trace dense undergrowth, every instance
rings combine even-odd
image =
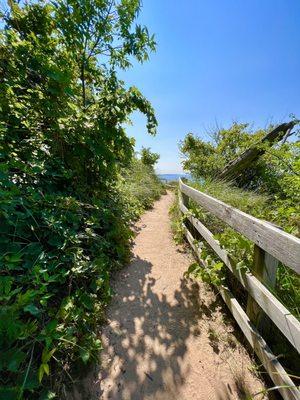
[[[253,192],[240,189],[225,182],[208,181],[201,183],[190,182],[189,184],[197,189],[206,193],[234,207],[258,218],[272,222],[277,225],[289,227],[288,231],[297,232],[298,227],[294,225],[294,217],[298,214],[294,213],[281,215],[277,218],[277,204],[272,202],[269,196]],[[253,243],[192,201],[190,201],[189,206],[191,212],[213,233],[215,238],[219,241],[222,247],[226,249],[237,266],[251,271],[253,260],[253,253],[254,247]],[[300,286],[299,277],[288,268],[280,263],[277,273],[276,286],[274,292],[296,317],[300,319]],[[224,282],[230,274],[226,274],[227,269],[205,242],[203,242],[202,256],[209,266],[209,270],[205,270],[195,263],[191,271],[209,283],[220,284],[229,282]],[[173,230],[176,238],[179,242],[183,240],[183,232],[181,226],[183,220],[176,204],[174,203],[171,214],[173,217]]]
[[[188,183],[193,187],[227,203],[238,209],[256,217],[270,222],[280,227],[287,232],[300,238],[300,197],[300,159],[299,155],[300,145],[298,140],[289,141],[287,137],[273,147],[269,147],[264,143],[263,155],[249,168],[230,182],[221,181],[215,178],[224,166],[260,139],[266,132],[261,130],[253,133],[247,129],[248,124],[235,124],[230,128],[221,130],[214,134],[212,142],[208,143],[191,134],[187,135],[181,146],[184,159],[183,164],[185,168],[191,172],[194,179]],[[212,232],[223,248],[227,250],[231,258],[238,268],[251,271],[253,264],[253,243],[243,236],[190,200],[188,209]],[[201,244],[201,258],[206,261],[207,269],[194,262],[188,272],[205,281],[217,286],[224,284],[228,286],[246,309],[247,298],[244,290],[205,241],[194,232],[195,237]],[[300,281],[299,276],[286,266],[279,263],[275,288],[270,288],[279,300],[300,320]],[[273,339],[269,342],[275,354],[283,354],[283,362],[287,370],[297,375],[298,355],[278,330],[271,322]],[[182,217],[175,202],[171,211],[174,236],[177,241],[183,241]]]
[[[191,172],[194,179],[191,185],[237,208],[258,218],[271,222],[291,234],[300,238],[300,143],[298,139],[299,131],[290,132],[277,143],[272,146],[267,143],[261,143],[260,139],[266,134],[266,130],[251,131],[248,125],[235,123],[228,129],[220,129],[212,135],[212,142],[205,142],[193,134],[188,134],[181,144],[180,148],[184,158],[183,166]],[[191,202],[193,212],[200,217],[220,242],[229,252],[240,268],[247,268],[251,270],[253,262],[253,244],[244,237],[228,227],[216,218]],[[278,269],[277,285],[275,289],[276,294],[299,319],[300,316],[300,286],[299,277],[284,265],[280,265]],[[230,182],[221,181],[216,179],[222,168],[254,144],[261,147],[261,156],[249,167]],[[214,260],[209,263],[214,277],[220,276],[220,273],[214,274]],[[295,139],[290,141],[288,137],[294,134]],[[216,262],[216,269],[220,269],[220,263]],[[212,256],[209,254],[208,262]]]
[[[94,360],[101,346],[97,327],[103,321],[105,308],[111,296],[109,280],[111,272],[128,262],[132,223],[159,195],[161,188],[149,167],[134,159],[134,142],[127,136],[123,126],[132,111],[137,109],[146,115],[149,134],[155,134],[156,120],[151,105],[135,87],[128,88],[117,77],[117,69],[130,67],[130,56],[144,62],[156,44],[146,28],[135,24],[140,6],[140,1],[58,0],[50,3],[41,1],[21,3],[9,2],[11,8],[2,15],[0,38],[0,195],[0,375],[0,400],[8,400],[65,398],[66,382],[71,383],[75,364],[77,369]],[[148,180],[147,191],[139,192],[140,179]]]
[[[123,171],[122,179],[119,186],[121,190],[128,199],[128,203],[133,205],[138,216],[145,210],[151,207],[154,201],[158,199],[165,191],[164,186],[155,173],[151,165],[143,163],[141,159],[136,158],[132,160],[130,167]]]

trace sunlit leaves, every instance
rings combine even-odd
[[[117,77],[116,68],[129,66],[132,56],[141,61],[147,60],[149,50],[154,50],[154,40],[145,27],[135,26],[140,4],[137,0],[118,1],[102,0],[58,0],[50,3],[41,2],[11,3],[11,8],[2,26],[0,45],[0,195],[0,251],[0,299],[3,304],[0,310],[0,353],[6,355],[6,361],[0,360],[0,372],[6,375],[5,387],[0,392],[7,399],[50,399],[62,390],[62,385],[57,385],[52,392],[41,388],[50,384],[50,375],[61,374],[63,380],[70,380],[70,367],[75,363],[88,363],[94,359],[101,346],[96,327],[103,321],[105,307],[112,295],[109,283],[110,273],[114,268],[119,268],[129,257],[130,224],[142,210],[146,201],[149,206],[161,188],[156,187],[144,194],[143,206],[120,185],[120,174],[132,163],[133,141],[127,137],[124,126],[133,110],[138,110],[146,115],[148,131],[155,135],[157,123],[152,106],[136,88],[128,88]]]

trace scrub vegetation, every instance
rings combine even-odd
[[[153,166],[134,155],[134,141],[127,136],[123,127],[132,111],[138,110],[146,115],[148,132],[154,136],[157,124],[152,106],[135,87],[128,88],[118,77],[117,70],[130,68],[130,60],[146,61],[150,52],[155,50],[155,41],[146,28],[135,23],[141,5],[138,0],[87,0],[57,0],[50,2],[38,1],[20,2],[9,1],[9,8],[1,14],[0,51],[0,195],[0,296],[1,300],[0,319],[0,400],[64,398],[67,386],[76,370],[96,359],[101,343],[98,332],[104,317],[105,308],[111,297],[110,274],[128,262],[132,222],[162,193],[162,186],[154,175]],[[148,148],[148,156],[154,155]]]
[[[235,123],[228,129],[222,129],[213,134],[211,142],[206,142],[192,134],[188,134],[180,145],[184,168],[192,174],[190,185],[238,209],[263,220],[269,221],[287,232],[300,238],[300,197],[300,149],[299,134],[297,130],[290,132],[275,144],[261,143],[261,139],[273,128],[252,132],[247,124],[239,124]],[[190,200],[189,205],[190,210],[213,234],[223,248],[227,250],[231,258],[238,268],[251,271],[253,263],[254,247],[253,243],[195,203]],[[207,244],[199,238],[201,245],[201,257],[206,262],[207,268],[203,268],[196,262],[190,266],[188,273],[217,286],[224,284],[230,288],[242,304],[246,307],[246,300],[245,292],[223,263]],[[299,276],[286,266],[279,262],[275,288],[270,289],[290,311],[300,320],[300,283]],[[261,156],[254,161],[248,168],[229,180],[220,179],[223,169],[254,146],[261,146]],[[274,326],[273,331],[273,339],[270,344],[275,354],[283,354],[283,361],[288,371],[297,374],[298,356]],[[178,208],[178,204],[174,204],[171,210],[173,229],[175,238],[178,242],[183,240],[182,217]]]
[[[227,181],[218,179],[218,175],[227,164],[255,144],[259,142],[262,137],[266,135],[266,131],[262,130],[252,132],[247,124],[239,124],[235,123],[228,129],[222,129],[213,134],[211,142],[206,142],[191,133],[187,135],[180,147],[184,159],[183,164],[184,168],[190,171],[194,179],[189,183],[194,187],[239,209],[258,218],[271,222],[295,236],[300,237],[300,144],[297,130],[294,134],[296,140],[291,141],[286,137],[280,142],[273,146],[262,144],[264,154],[249,168],[234,179]],[[223,247],[227,249],[240,268],[247,268],[251,270],[253,253],[252,249],[253,243],[224,224],[197,205],[192,204],[192,209],[195,214],[215,235]],[[299,278],[287,267],[280,265],[278,273],[276,293],[288,307],[294,315],[300,318],[300,285]],[[204,247],[203,256],[209,264],[211,269],[211,279],[224,279],[222,265],[208,249]],[[175,234],[178,239],[182,238],[180,225],[180,217],[175,205],[172,213],[178,215],[173,222]]]
[[[136,87],[128,87],[119,77],[120,70],[130,68],[132,60],[144,63],[156,47],[155,40],[146,27],[137,23],[142,0],[35,0],[21,1],[9,0],[7,9],[0,14],[0,327],[0,400],[38,400],[63,399],[67,397],[68,387],[79,373],[97,359],[102,346],[98,329],[105,320],[105,311],[112,295],[110,280],[113,273],[129,262],[133,222],[166,191],[153,170],[160,156],[146,147],[136,154],[134,140],[127,135],[124,127],[129,123],[132,112],[139,111],[144,114],[149,135],[156,135],[157,122],[152,105]],[[218,130],[209,143],[190,133],[180,145],[184,158],[183,167],[192,173],[194,186],[240,209],[281,226],[287,232],[299,236],[300,186],[299,141],[289,139],[290,131],[275,144],[261,143],[259,153],[263,155],[245,172],[229,182],[216,179],[228,163],[246,149],[259,142],[266,132],[262,130],[252,132],[247,124],[234,124],[228,129]],[[242,267],[251,269],[251,243],[193,204],[193,210],[207,225]],[[283,265],[279,265],[276,294],[299,319],[300,313],[299,279]],[[222,282],[227,279],[222,264],[205,247],[202,253],[210,268],[204,274],[196,263],[190,268],[191,272],[207,281]],[[176,238],[181,239],[180,216],[173,207]]]

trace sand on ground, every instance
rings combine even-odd
[[[84,386],[89,392],[88,399],[111,400],[210,400],[241,399],[246,398],[247,393],[255,394],[263,389],[264,385],[254,373],[254,362],[239,340],[242,336],[235,328],[229,313],[216,293],[207,284],[184,277],[186,272],[193,259],[184,249],[176,245],[172,237],[168,212],[175,196],[170,192],[155,203],[154,208],[144,214],[136,227],[137,232],[132,250],[133,256],[131,264],[118,273],[113,282],[115,295],[108,311],[108,323],[102,330],[103,350],[101,354],[101,367],[94,378],[89,377]],[[84,399],[83,394],[77,391],[76,399]]]

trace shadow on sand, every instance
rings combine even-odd
[[[116,294],[110,308],[108,316],[109,324],[103,328],[103,334],[104,350],[100,366],[95,366],[93,372],[77,385],[69,399],[92,400],[123,400],[162,399],[171,400],[180,398],[180,388],[184,383],[184,377],[189,375],[188,367],[184,367],[183,359],[187,350],[187,342],[190,336],[201,336],[198,321],[203,317],[212,318],[213,311],[221,305],[218,299],[211,303],[209,307],[201,301],[201,288],[197,282],[185,277],[181,278],[179,289],[175,290],[172,301],[168,299],[163,290],[159,296],[153,289],[155,284],[161,277],[154,278],[149,276],[152,266],[151,262],[135,257],[130,265],[116,275],[113,286]],[[228,395],[224,393],[218,396],[219,399],[227,399]]]
[[[105,329],[109,342],[107,363],[103,364],[102,379],[113,366],[115,357],[118,357],[117,367],[119,371],[115,372],[113,381],[110,387],[105,388],[105,398],[118,399],[132,399],[155,398],[164,392],[169,392],[183,384],[183,377],[189,372],[182,370],[181,362],[187,349],[186,342],[190,335],[200,335],[197,322],[202,315],[202,309],[199,303],[199,285],[195,282],[190,282],[185,278],[181,278],[180,289],[174,292],[174,300],[170,302],[163,292],[160,296],[152,290],[157,280],[148,277],[152,267],[151,263],[136,257],[128,269],[118,276],[118,299],[113,302],[110,318],[118,329],[114,330],[112,326]],[[130,272],[130,280],[123,278]],[[100,398],[103,393],[99,392]]]

